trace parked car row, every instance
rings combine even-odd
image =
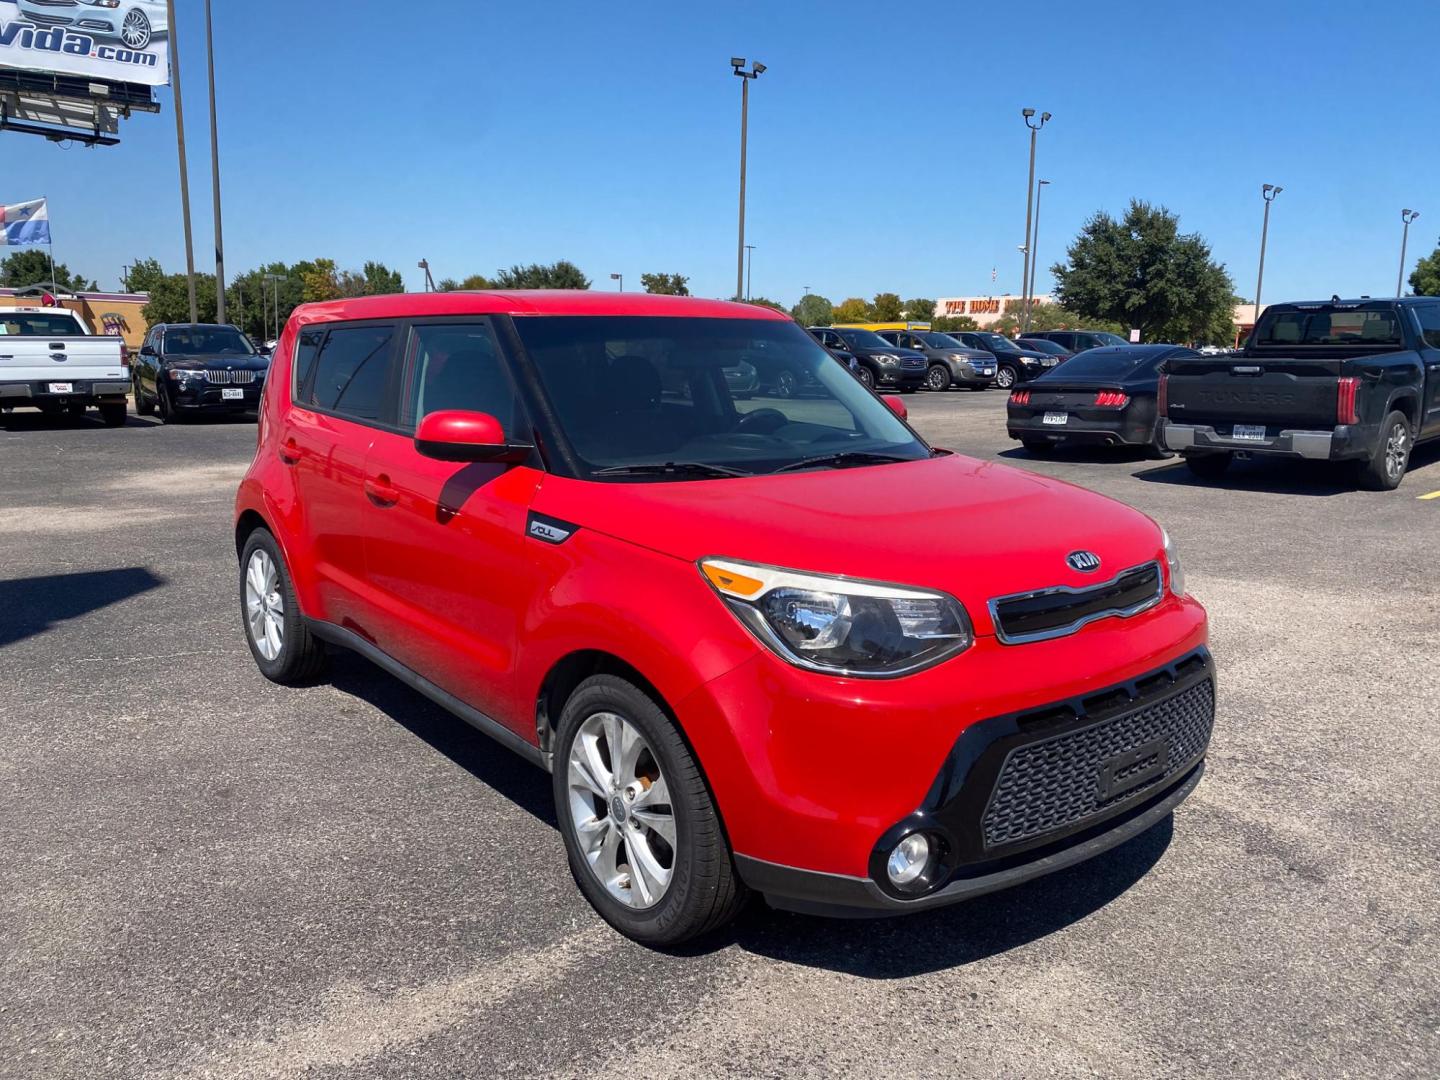
[[[1177,451],[1194,475],[1212,481],[1222,476],[1236,457],[1277,457],[1347,463],[1360,487],[1388,491],[1400,485],[1416,444],[1440,439],[1440,297],[1342,300],[1332,300],[1267,306],[1243,349],[1217,352],[1162,345],[1118,345],[1090,349],[1025,387],[1013,390],[1007,405],[1007,432],[1033,454],[1047,454],[1063,444],[1137,445],[1156,457]]]

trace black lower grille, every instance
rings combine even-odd
[[[1207,678],[1168,698],[1131,712],[1061,735],[1016,747],[1006,757],[982,820],[983,841],[988,850],[1016,844],[1082,823],[1085,818],[1114,808],[1139,797],[1192,764],[1204,751],[1210,739],[1214,709],[1214,684]]]
[[[1162,595],[1163,584],[1159,563],[1148,563],[1123,572],[1111,581],[1080,589],[1064,587],[999,598],[991,602],[991,611],[998,637],[1003,643],[1017,644],[1070,634],[1098,618],[1135,614],[1158,602]]]

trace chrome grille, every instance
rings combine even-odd
[[[1091,622],[1108,617],[1128,617],[1149,609],[1162,600],[1164,587],[1163,575],[1157,561],[1127,569],[1112,580],[1081,588],[1059,587],[992,599],[988,604],[997,635],[1002,644],[1015,645],[1073,634]]]
[[[249,370],[236,370],[206,369],[206,380],[213,384],[224,385],[248,385],[255,381],[256,372]]]

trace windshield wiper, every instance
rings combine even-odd
[[[908,456],[862,451],[844,451],[800,460],[785,465],[773,470],[777,473],[815,467],[826,466],[837,468],[917,460]]]
[[[669,462],[661,464],[657,463],[614,466],[596,470],[591,474],[596,477],[609,476],[663,476],[680,478],[729,477],[754,476],[753,472],[716,464],[700,462]]]

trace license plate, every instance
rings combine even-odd
[[[1262,441],[1266,438],[1266,428],[1262,425],[1237,425],[1233,425],[1232,437],[1236,439]]]
[[[243,400],[244,394],[243,390],[239,389],[231,389],[227,388],[221,390],[222,400]]]
[[[1049,425],[1064,425],[1068,423],[1068,412],[1060,412],[1046,411],[1043,417],[1043,423]]]
[[[53,382],[49,384],[49,392],[59,394],[73,392],[73,383],[68,382],[58,383]]]

